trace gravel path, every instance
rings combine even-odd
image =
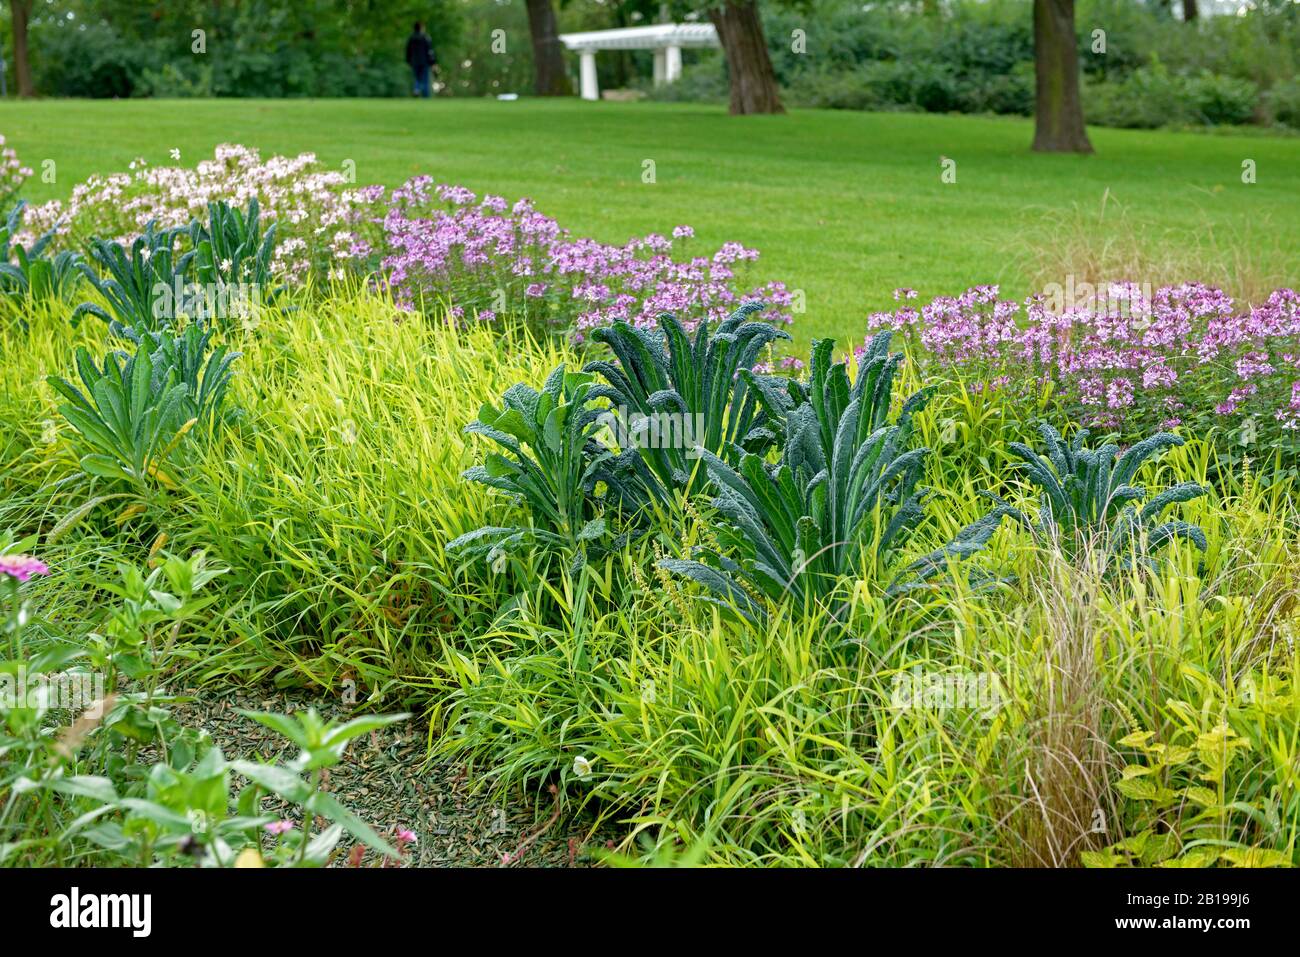
[[[401,827],[415,832],[417,839],[403,866],[434,867],[516,866],[535,867],[591,866],[590,847],[605,843],[608,835],[594,836],[591,821],[559,816],[553,808],[530,803],[521,795],[506,805],[492,802],[484,791],[475,792],[468,768],[453,762],[427,762],[427,726],[417,717],[352,741],[342,763],[328,771],[327,790],[389,840]],[[184,695],[194,699],[173,706],[177,718],[185,724],[208,731],[228,758],[265,759],[284,763],[296,757],[296,748],[279,735],[238,713],[239,709],[288,713],[314,706],[323,717],[343,720],[356,715],[344,706],[301,693],[206,689]],[[330,866],[346,866],[352,842],[344,839]],[[367,849],[362,866],[378,864],[378,855]],[[263,808],[275,813],[271,798]]]

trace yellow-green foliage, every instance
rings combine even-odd
[[[458,476],[484,452],[461,428],[516,381],[538,386],[556,363],[580,361],[561,348],[409,317],[375,294],[338,289],[226,333],[241,357],[229,399],[243,414],[186,459],[180,487],[133,514],[111,500],[76,513],[104,490],[81,472],[42,376],[66,368],[76,344],[104,349],[103,326],[67,327],[56,308],[0,332],[0,526],[39,536],[54,576],[30,591],[34,608],[65,628],[95,623],[97,584],[117,560],[143,562],[154,548],[201,549],[232,570],[213,585],[222,596],[196,631],[187,678],[311,683],[335,689],[355,679],[360,700],[403,698],[431,714],[435,748],[470,758],[492,785],[541,791],[554,782],[569,805],[584,803],[623,828],[625,856],[719,864],[1012,864],[1295,863],[1300,823],[1300,688],[1296,684],[1300,529],[1291,481],[1266,487],[1249,474],[1221,477],[1209,445],[1195,437],[1138,476],[1150,488],[1196,480],[1212,490],[1181,513],[1207,532],[1207,552],[1176,542],[1158,567],[1106,572],[1087,550],[1067,561],[1022,530],[1005,527],[975,561],[1001,583],[976,589],[959,573],[891,601],[865,573],[846,583],[852,606],[841,622],[780,608],[761,626],[742,624],[700,600],[692,584],[658,573],[655,560],[716,537],[702,500],[659,514],[652,534],[571,574],[564,557],[511,553],[502,567],[447,557],[445,542],[484,524],[527,520],[499,496]],[[920,440],[935,447],[926,481],[937,490],[914,546],[922,554],[986,511],[981,488],[1015,499],[1027,490],[1006,468],[1005,444],[1027,434],[1003,411],[950,385],[916,423]]]
[[[73,331],[57,308],[33,319],[30,332],[14,327],[2,332],[4,502],[0,524],[47,534],[45,553],[53,564],[108,561],[111,554],[138,561],[161,542],[171,549],[206,548],[213,559],[231,566],[228,607],[208,627],[212,643],[200,674],[235,668],[251,677],[272,668],[302,671],[320,679],[346,669],[360,681],[362,697],[395,676],[414,677],[412,657],[459,643],[519,585],[512,573],[473,582],[444,551],[444,542],[477,526],[506,502],[459,478],[475,458],[463,429],[480,407],[518,381],[537,381],[567,356],[559,345],[503,340],[486,328],[461,328],[404,314],[381,296],[338,289],[326,300],[302,301],[288,311],[263,310],[256,320],[226,329],[225,341],[242,354],[227,402],[243,412],[207,446],[197,442],[182,472],[181,486],[143,514],[124,513],[116,500],[93,510],[54,543],[47,535],[83,503],[106,491],[81,474],[43,374],[68,369],[74,344],[102,353],[111,346],[104,325],[91,318]]]

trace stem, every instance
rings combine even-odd
[[[318,768],[313,771],[311,776],[312,786],[307,799],[304,804],[303,832],[297,859],[297,866],[301,867],[304,862],[311,831],[313,815],[310,809],[311,799],[320,790],[322,777],[322,770]]]

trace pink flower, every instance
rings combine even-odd
[[[273,836],[281,835],[293,829],[295,826],[293,822],[288,820],[282,820],[271,822],[264,825],[264,829]]]
[[[34,576],[49,576],[49,569],[44,563],[33,557],[25,555],[10,554],[12,555],[0,555],[0,575],[7,575],[24,583]]]
[[[1176,371],[1167,365],[1164,359],[1160,359],[1143,371],[1142,385],[1144,389],[1151,389],[1161,387],[1172,387],[1176,382],[1178,377]]]
[[[746,300],[761,300],[767,307],[755,317],[771,322],[790,323],[794,294],[778,281],[745,291],[737,276],[759,253],[738,243],[726,243],[710,258],[673,259],[673,241],[695,236],[690,226],[675,226],[671,239],[655,232],[614,245],[572,235],[554,220],[539,213],[528,200],[520,200],[507,210],[498,197],[489,196],[475,206],[473,193],[458,186],[432,184],[428,177],[416,177],[394,192],[386,210],[374,222],[382,224],[386,252],[381,264],[399,303],[406,309],[433,298],[450,300],[455,316],[478,312],[482,320],[494,317],[480,308],[494,291],[503,290],[512,295],[522,319],[570,330],[575,341],[582,342],[592,330],[621,320],[642,329],[656,329],[661,313],[673,313],[688,331],[704,320],[721,321]]]
[[[415,834],[412,830],[404,828],[399,828],[396,833],[395,838],[399,844],[405,845],[410,844],[414,844],[418,841]]]
[[[1120,377],[1110,382],[1106,387],[1107,399],[1107,407],[1114,409],[1124,408],[1133,404],[1133,382],[1126,378]]]

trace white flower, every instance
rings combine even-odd
[[[573,771],[576,776],[583,779],[591,774],[591,763],[586,757],[581,755],[574,758],[573,767]]]
[[[170,151],[171,158],[175,161],[179,161],[181,157],[180,150],[177,148],[172,148]]]
[[[230,258],[226,258],[221,261],[220,270],[224,273],[229,272],[232,264]]]

